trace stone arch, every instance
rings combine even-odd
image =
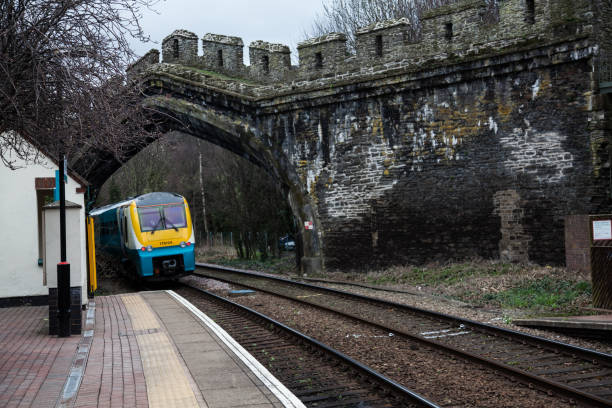
[[[159,112],[167,115],[166,128],[170,130],[178,130],[182,132],[211,142],[227,149],[241,156],[262,167],[279,183],[297,221],[302,244],[301,268],[305,272],[317,271],[322,269],[321,236],[317,233],[319,221],[310,199],[302,190],[302,183],[293,164],[280,149],[274,149],[264,143],[260,130],[246,121],[230,117],[210,107],[171,97],[157,96],[151,96],[145,99],[145,104]],[[313,222],[315,226],[314,230],[306,229],[304,223],[308,221]]]
[[[263,168],[276,180],[289,204],[297,223],[302,245],[300,262],[302,271],[306,273],[323,269],[321,237],[318,233],[320,224],[315,209],[308,196],[302,189],[302,183],[293,164],[280,149],[275,149],[263,142],[262,131],[246,120],[235,117],[228,113],[202,103],[196,103],[180,98],[156,95],[144,98],[144,105],[157,112],[156,119],[165,132],[178,131],[208,141],[233,152]],[[94,185],[100,186],[122,165],[114,159],[100,155],[97,162],[88,165],[88,170],[81,169],[81,173]],[[315,226],[314,230],[305,229],[305,221],[311,221]],[[145,146],[136,146],[130,151],[132,157]],[[82,163],[77,163],[76,167],[81,168]]]

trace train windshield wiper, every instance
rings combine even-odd
[[[175,229],[175,231],[178,231],[178,227],[177,227],[171,222],[166,218],[164,216],[164,220],[166,224],[167,225],[168,225]]]
[[[152,236],[156,230],[158,226],[164,221],[164,217],[162,216],[161,215],[158,221],[152,229],[151,232]]]

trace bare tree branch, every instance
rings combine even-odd
[[[15,134],[26,135],[56,156],[60,150],[68,154],[70,161],[86,158],[88,154],[105,151],[120,160],[124,157],[126,146],[125,140],[129,140],[132,146],[140,140],[150,140],[147,113],[140,105],[138,91],[126,85],[125,68],[134,57],[127,40],[131,37],[147,40],[138,22],[142,10],[150,7],[158,0],[0,0],[0,158],[4,165],[13,166],[15,159],[36,159]]]
[[[310,30],[304,33],[304,39],[321,36],[333,32],[339,32],[347,34],[347,44],[351,51],[355,51],[355,41],[354,32],[359,28],[376,22],[405,17],[409,19],[412,29],[411,33],[413,41],[420,37],[420,18],[424,11],[448,4],[454,3],[459,0],[328,0],[323,2],[323,12],[316,17]],[[487,0],[488,7],[487,14],[483,17],[487,21],[495,21],[498,17],[497,0]]]

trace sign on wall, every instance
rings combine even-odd
[[[593,236],[593,240],[612,240],[612,220],[593,220],[592,223]]]

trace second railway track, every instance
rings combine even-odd
[[[328,347],[284,325],[254,311],[208,292],[190,287],[186,287],[177,291],[202,310],[252,354],[292,391],[307,407],[326,408],[358,407],[363,408],[421,407],[430,408],[439,408],[437,405]]]
[[[592,406],[612,406],[612,356],[472,321],[412,307],[318,286],[290,281],[286,279],[211,265],[200,264],[197,273],[208,277],[252,288],[309,304],[316,307],[339,313],[423,343],[480,363],[492,369],[514,377],[521,381],[556,394],[565,396],[579,403]]]

